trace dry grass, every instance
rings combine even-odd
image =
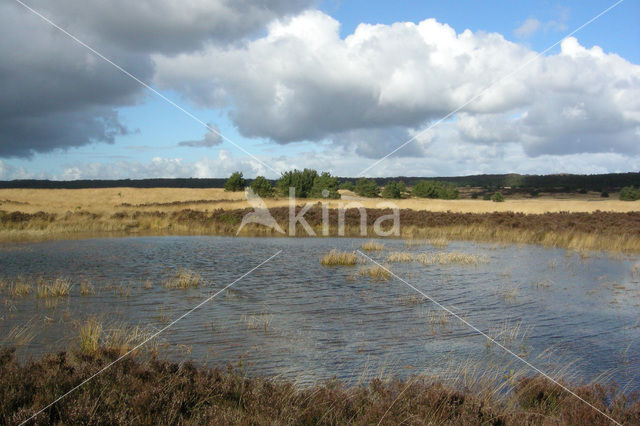
[[[58,190],[32,190],[24,189],[0,190],[0,198],[15,202],[1,205],[8,215],[22,212],[28,216],[0,222],[0,241],[21,241],[78,238],[109,235],[235,235],[239,222],[249,206],[241,193],[232,193],[217,189],[157,188],[153,189],[108,188],[104,189]],[[623,230],[632,220],[596,213],[595,223],[583,217],[545,218],[533,217],[517,218],[505,212],[517,212],[534,215],[550,212],[579,215],[585,212],[635,212],[640,211],[640,202],[624,202],[616,200],[545,199],[508,200],[503,203],[475,200],[449,200],[405,199],[395,201],[401,211],[401,237],[409,239],[408,244],[425,244],[430,242],[441,249],[450,240],[495,241],[505,243],[531,243],[577,250],[606,250],[614,252],[640,252],[640,237],[632,228],[628,233]],[[461,218],[454,215],[469,214],[507,215],[507,223],[497,222],[476,223],[473,217]],[[243,228],[241,234],[248,236],[275,236],[279,233],[256,225]],[[423,214],[429,213],[446,216],[434,221],[408,220],[411,212]],[[288,210],[288,199],[270,199],[265,201],[270,209]],[[364,199],[359,202],[372,213],[380,199]],[[347,222],[346,235],[360,236],[359,226]],[[559,223],[582,223],[587,220],[586,226],[550,227],[549,220]],[[329,200],[329,208],[334,209],[350,200]],[[522,221],[521,226],[511,226],[510,219]],[[316,232],[321,232],[321,224],[311,223]],[[336,225],[332,222],[330,234],[337,235]],[[301,205],[315,200],[298,200]],[[282,222],[281,213],[276,213],[276,219]],[[374,235],[372,227],[368,227],[369,235]]]
[[[7,293],[10,297],[17,298],[26,296],[32,293],[32,284],[26,281],[23,277],[19,277],[15,280],[10,282],[7,287]]]
[[[384,249],[384,244],[378,242],[371,240],[373,241],[368,241],[364,243],[361,245],[361,249],[368,251],[380,251]]]
[[[357,272],[361,276],[367,276],[375,280],[381,280],[386,281],[390,279],[392,275],[389,271],[389,268],[378,265],[370,265],[372,266],[363,267]]]
[[[329,253],[323,255],[320,261],[321,264],[327,266],[352,266],[356,264],[358,260],[356,252],[339,251],[333,248]]]
[[[36,334],[36,330],[32,320],[25,323],[14,326],[9,332],[2,340],[2,344],[6,346],[25,346],[29,344],[35,338]]]
[[[440,252],[435,254],[429,253],[423,253],[415,256],[415,259],[419,262],[425,265],[431,265],[435,264],[446,265],[452,264],[465,265],[472,265],[476,266],[481,263],[487,263],[489,259],[485,256],[482,256],[458,252]]]
[[[409,252],[393,252],[389,253],[388,258],[387,257],[388,262],[411,262],[415,260],[415,256],[413,253]]]
[[[110,214],[122,209],[129,211],[138,210],[156,210],[160,207],[168,212],[186,208],[191,208],[203,210],[215,208],[234,209],[249,207],[242,192],[227,192],[219,188],[101,188],[99,189],[0,189],[0,199],[14,200],[12,205],[3,205],[3,209],[14,205],[16,209],[30,213],[45,211],[60,214],[77,210],[105,214]],[[515,200],[509,199],[502,203],[480,200],[462,200],[412,199],[392,200],[400,209],[427,210],[437,212],[450,212],[479,213],[501,211],[529,213],[560,212],[592,212],[596,210],[622,212],[636,211],[640,209],[639,203],[597,198],[592,200],[580,199],[576,197],[572,199],[544,198]],[[267,207],[281,207],[288,206],[288,199],[267,199]],[[381,199],[357,198],[367,208],[375,208]],[[337,208],[339,200],[321,200],[329,203],[330,208]],[[349,200],[342,200],[343,204]],[[304,204],[305,200],[299,200]]]
[[[60,297],[64,297],[69,295],[70,290],[71,286],[71,280],[64,278],[57,278],[52,281],[46,281],[42,279],[39,279],[37,284],[36,291],[36,296],[40,298]]]
[[[79,329],[79,347],[82,352],[88,354],[96,354],[100,347],[116,351],[120,355],[125,354],[147,339],[153,334],[150,330],[137,326],[130,326],[120,323],[115,322],[106,324],[100,319],[95,317],[91,317],[82,324]],[[153,342],[151,348],[152,350],[158,342]]]
[[[95,294],[95,288],[91,282],[87,280],[85,280],[81,282],[80,287],[80,294],[83,295],[91,295]]]
[[[168,280],[164,282],[164,287],[169,288],[178,288],[182,289],[197,288],[201,283],[201,278],[199,274],[192,271],[184,270],[179,270],[175,276]]]

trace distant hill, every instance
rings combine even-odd
[[[626,186],[640,186],[640,172],[585,175],[563,174],[540,175],[500,174],[489,174],[466,176],[444,177],[410,177],[404,176],[396,177],[374,178],[378,185],[383,185],[390,180],[402,180],[406,185],[410,186],[423,179],[443,181],[453,183],[460,187],[470,186],[488,189],[509,188],[515,191],[565,192],[588,191],[602,191],[615,192]],[[70,189],[127,187],[142,188],[222,188],[227,178],[171,178],[167,179],[134,179],[112,180],[79,180],[65,181],[43,180],[22,180],[0,181],[0,189],[16,188],[49,189],[58,188]],[[356,182],[359,178],[341,177],[340,182],[348,181]]]

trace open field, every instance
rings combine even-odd
[[[159,210],[169,212],[185,209],[203,210],[222,209],[229,210],[249,208],[243,192],[226,192],[222,189],[160,188],[145,189],[135,188],[105,188],[103,189],[0,189],[0,210],[33,213],[40,211],[59,214],[70,212],[82,211],[100,214],[110,214],[121,211],[154,211]],[[359,197],[349,191],[339,191],[344,195],[342,200],[298,200],[298,204],[321,201],[328,202],[330,208],[337,208],[340,203],[345,204],[354,201],[361,203],[366,208],[375,208],[382,201],[392,201],[401,209],[424,210],[439,212],[448,211],[462,213],[515,212],[531,214],[539,214],[549,212],[592,212],[596,211],[619,212],[640,211],[640,202],[629,202],[617,200],[616,194],[612,194],[610,199],[578,194],[558,195],[534,198],[508,199],[501,204],[490,201],[465,199],[459,200],[417,199],[386,200],[381,198],[371,199]],[[268,208],[288,206],[288,199],[265,199]]]
[[[610,423],[606,418],[582,402],[568,395],[542,377],[513,379],[513,391],[505,397],[488,385],[457,389],[425,377],[387,381],[376,379],[367,384],[348,386],[338,380],[332,380],[307,388],[300,388],[290,381],[265,377],[247,377],[241,369],[202,368],[189,363],[173,363],[153,358],[147,361],[128,358],[118,363],[94,380],[79,388],[72,397],[64,399],[34,418],[40,424],[94,424],[131,424],[132,420],[144,424],[204,424],[213,422],[221,424],[374,424],[381,420],[386,424],[485,424],[521,425],[526,424],[582,424],[605,425]],[[7,425],[19,424],[59,396],[81,383],[87,374],[100,369],[119,356],[120,350],[100,347],[88,354],[75,350],[47,355],[34,362],[19,365],[10,349],[0,350],[0,401],[0,422]],[[574,392],[623,424],[638,424],[640,420],[640,401],[637,396],[630,398],[618,393],[615,388],[592,385],[572,386]]]

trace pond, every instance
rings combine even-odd
[[[415,374],[455,374],[471,367],[497,369],[508,374],[514,370],[530,372],[516,359],[397,279],[377,279],[358,274],[359,269],[372,264],[363,257],[357,266],[322,266],[320,258],[332,249],[355,251],[365,242],[360,239],[310,238],[148,237],[13,244],[0,246],[0,278],[5,279],[0,320],[0,338],[4,345],[15,344],[15,334],[30,335],[17,350],[23,359],[77,345],[79,328],[90,318],[97,318],[108,326],[139,326],[150,332],[161,329],[280,250],[280,254],[153,339],[160,354],[174,360],[188,360],[210,365],[240,364],[248,373],[293,378],[304,384],[336,376],[351,383],[385,375],[404,377]],[[574,252],[529,245],[453,242],[436,247],[429,244],[408,244],[401,240],[379,240],[384,249],[365,252],[411,284],[542,370],[573,381],[614,380],[629,390],[640,390],[640,282],[636,257]],[[21,297],[10,296],[6,283],[20,276],[30,280],[68,278],[73,283],[69,296],[42,299],[33,294]],[[453,263],[389,262],[389,253],[396,251],[410,254],[463,253],[473,260],[470,264]],[[183,269],[200,274],[200,285],[194,289],[168,288],[163,284]],[[81,293],[81,282],[90,283],[93,290]]]

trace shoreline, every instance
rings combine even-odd
[[[476,213],[444,212],[404,209],[399,212],[400,234],[382,238],[421,239],[443,238],[453,240],[517,244],[521,243],[578,250],[589,250],[625,253],[640,253],[640,212],[552,212],[531,214],[508,212]],[[151,211],[120,211],[110,214],[85,212],[68,212],[62,215],[44,212],[27,213],[15,211],[0,215],[0,243],[37,242],[52,240],[140,236],[235,236],[243,217],[253,209],[238,209]],[[323,235],[323,210],[317,203],[303,215],[318,237],[347,237],[378,238],[373,228],[376,219],[392,213],[391,209],[367,209],[365,236],[361,234],[361,218],[357,209],[345,210],[344,235],[338,235],[338,209],[328,209],[328,235]],[[292,237],[260,225],[250,224],[242,229],[238,236],[251,237]],[[284,230],[288,230],[289,207],[274,207],[268,210]],[[295,237],[312,237],[298,224]],[[391,220],[382,224],[390,227]]]
[[[478,381],[470,388],[462,388],[424,377],[385,380],[375,379],[365,384],[350,386],[336,378],[301,389],[294,382],[275,377],[248,376],[240,366],[222,368],[200,367],[189,361],[178,363],[160,359],[155,354],[144,360],[134,355],[122,360],[33,419],[39,424],[76,423],[130,424],[133,418],[136,422],[165,424],[172,423],[297,424],[372,424],[384,419],[385,424],[399,424],[409,421],[415,424],[451,423],[462,424],[537,424],[548,421],[558,424],[611,424],[609,419],[543,377],[531,376],[504,379],[509,392],[499,391],[506,385]],[[45,355],[36,360],[19,364],[12,349],[0,347],[0,377],[4,386],[0,389],[0,418],[4,424],[18,424],[52,402],[119,357],[122,353],[116,349],[100,347],[90,352],[71,350]],[[563,383],[582,398],[620,423],[633,424],[640,422],[639,395],[626,395],[612,385],[594,383],[586,385]]]

